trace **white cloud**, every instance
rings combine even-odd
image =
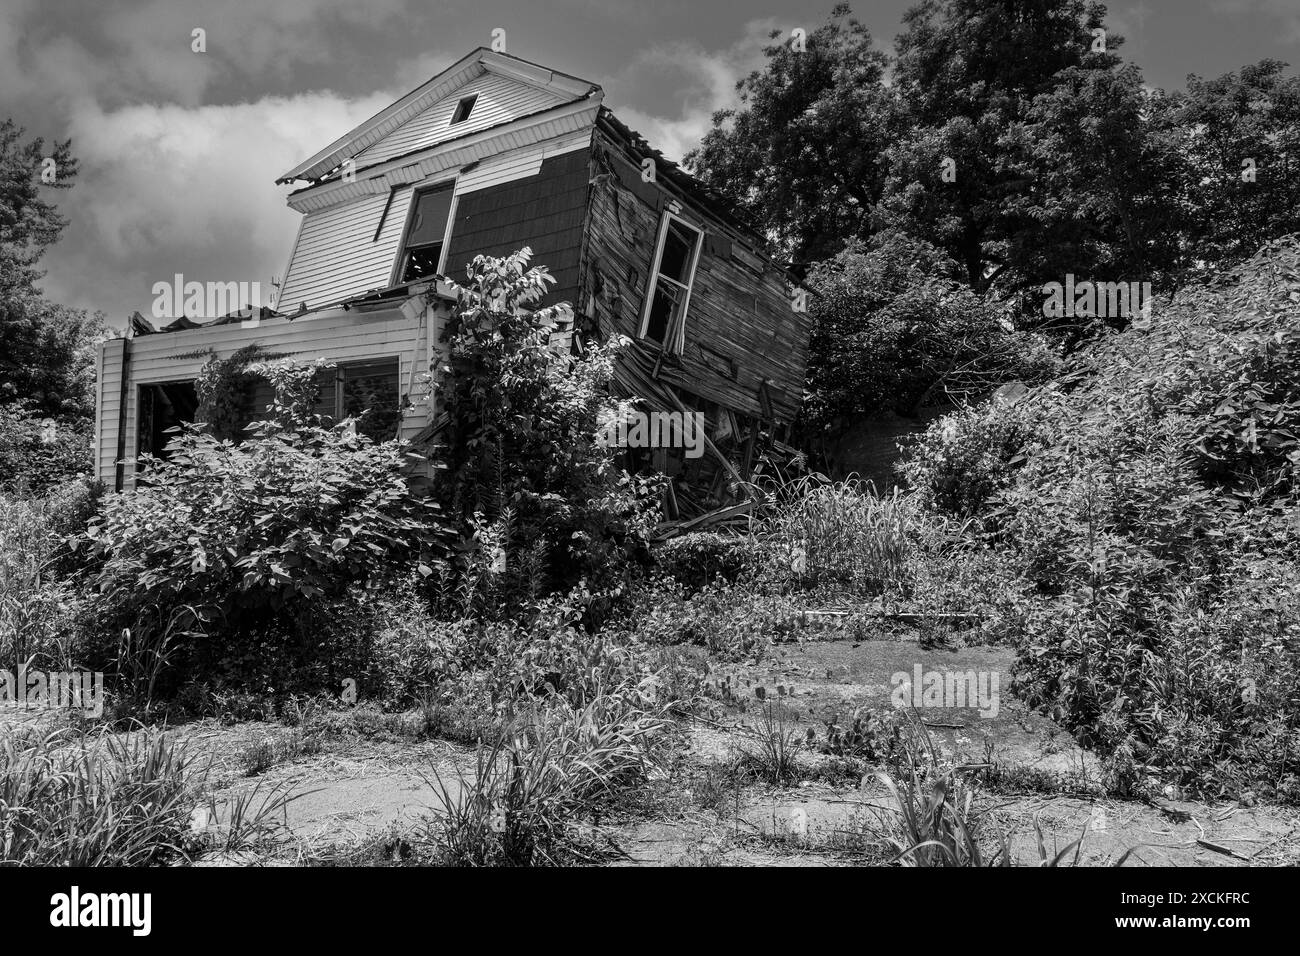
[[[322,92],[287,98],[268,98],[249,104],[198,107],[137,105],[106,112],[88,100],[75,106],[70,127],[82,171],[73,190],[61,198],[61,209],[72,223],[46,258],[46,291],[54,300],[89,309],[119,302],[148,313],[153,282],[170,281],[175,272],[197,281],[259,281],[268,295],[272,274],[281,275],[301,216],[284,205],[287,188],[274,185],[275,177],[390,102],[387,92],[350,100]],[[126,314],[109,315],[118,324]]]
[[[643,135],[652,146],[661,150],[671,160],[678,161],[695,146],[711,127],[711,117],[715,111],[736,106],[738,101],[735,86],[738,81],[765,63],[763,49],[772,42],[769,37],[772,30],[785,28],[771,19],[748,21],[741,39],[726,49],[709,51],[692,41],[655,46],[636,57],[622,73],[604,85],[608,96],[607,103],[621,121]],[[681,76],[677,115],[622,104],[624,100],[635,100],[641,87],[661,89],[660,77],[669,72]]]

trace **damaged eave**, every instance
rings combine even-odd
[[[355,170],[355,181],[346,181],[336,174],[293,190],[286,199],[290,207],[305,212],[361,196],[379,194],[394,187],[426,179],[434,175],[474,163],[525,144],[515,143],[494,148],[498,139],[527,137],[530,142],[541,142],[587,126],[592,120],[590,114],[598,108],[601,94],[598,90],[586,96],[471,133],[425,147]]]
[[[426,109],[480,75],[490,73],[509,77],[523,83],[550,91],[568,99],[553,109],[588,99],[602,91],[598,84],[544,67],[526,60],[480,47],[333,142],[307,160],[277,178],[277,184],[310,183],[307,188],[327,181],[346,159],[354,158]]]

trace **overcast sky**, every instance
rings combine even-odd
[[[489,45],[493,28],[507,29],[508,52],[604,85],[607,106],[674,159],[698,142],[714,110],[732,103],[735,80],[757,66],[770,29],[813,28],[826,19],[832,0],[461,0],[0,0],[0,113],[48,140],[70,138],[83,167],[74,189],[57,195],[70,225],[46,259],[45,291],[55,302],[104,311],[117,326],[135,309],[149,314],[152,284],[182,272],[188,281],[268,281],[282,275],[300,216],[283,205],[289,187],[275,186],[275,177],[477,46]],[[1300,0],[1118,0],[1110,5],[1109,25],[1128,39],[1120,53],[1142,66],[1148,83],[1168,89],[1184,85],[1186,74],[1217,75],[1269,56],[1300,65]],[[909,0],[858,0],[853,9],[882,47],[889,48]],[[207,30],[207,54],[191,52],[191,33],[197,26]]]

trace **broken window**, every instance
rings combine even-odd
[[[477,94],[475,94],[461,99],[457,104],[449,125],[456,125],[468,119],[477,100]]]
[[[357,431],[376,441],[386,441],[396,437],[402,414],[399,385],[399,360],[394,357],[361,362],[343,363],[323,369],[316,376],[318,395],[314,411],[325,425],[331,425],[350,417],[362,416],[357,423]],[[268,380],[260,377],[252,384],[247,405],[251,411],[240,432],[253,422],[270,418],[269,408],[274,400],[274,393]]]
[[[139,386],[139,397],[137,455],[150,454],[160,458],[167,458],[167,445],[176,434],[180,424],[193,422],[198,403],[194,381],[178,381]]]
[[[357,431],[377,441],[385,441],[396,437],[402,414],[399,389],[399,363],[397,358],[387,358],[367,362],[345,363],[324,371],[321,376],[317,413],[328,423],[363,415],[357,423]]]
[[[680,354],[684,346],[685,319],[702,238],[701,232],[670,213],[666,213],[661,226],[654,265],[650,277],[640,337],[662,344],[666,351]]]
[[[399,282],[409,282],[438,273],[449,217],[453,194],[453,183],[448,183],[437,187],[417,193],[414,199],[414,208],[402,254]]]

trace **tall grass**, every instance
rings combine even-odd
[[[756,529],[778,543],[780,553],[803,583],[810,586],[825,583],[849,587],[861,593],[878,594],[903,585],[908,577],[908,562],[926,523],[910,499],[896,488],[885,494],[878,494],[871,483],[855,479],[833,481],[821,475],[808,475],[778,488],[774,505]]]
[[[661,738],[670,721],[629,704],[626,694],[601,694],[584,707],[575,708],[559,697],[519,720],[493,743],[479,746],[473,780],[461,777],[457,787],[437,776],[435,797],[440,805],[429,830],[436,860],[444,864],[466,866],[551,866],[590,858],[571,829],[572,821],[598,813],[602,805],[624,791],[642,783],[658,763]]]
[[[225,824],[206,832],[195,832],[192,823],[208,773],[173,736],[148,729],[122,734],[99,732],[84,734],[65,728],[53,731],[11,730],[0,737],[0,864],[52,866],[137,866],[170,863],[206,850],[249,846],[271,835],[286,799],[283,794],[273,794],[258,807],[238,799],[221,811]],[[209,815],[216,820],[219,808],[208,798]]]
[[[0,668],[18,670],[32,663],[57,669],[69,666],[68,636],[60,625],[64,609],[72,598],[67,588],[53,581],[51,570],[54,550],[59,540],[51,529],[44,502],[38,500],[14,499],[0,494]]]
[[[895,812],[896,832],[886,836],[886,841],[895,849],[897,862],[917,867],[974,867],[1010,865],[1006,844],[989,855],[983,850],[979,837],[980,814],[971,811],[975,792],[966,775],[979,766],[956,766],[945,768],[923,723],[914,717],[907,726],[903,741],[904,766],[897,776],[883,772],[877,774],[898,804]]]

